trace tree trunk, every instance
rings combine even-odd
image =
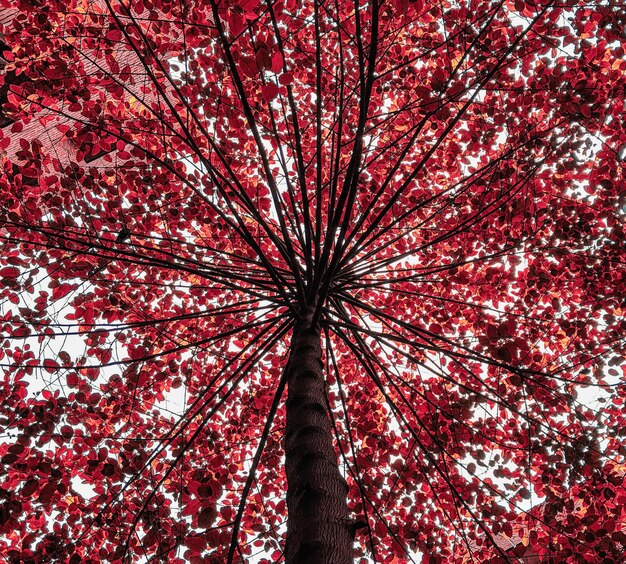
[[[288,369],[288,395],[286,407],[286,430],[285,439],[288,517],[285,556],[287,564],[349,564],[353,562],[353,544],[354,536],[348,515],[347,500],[348,487],[340,472],[332,441],[332,430],[327,407],[319,328],[311,327],[311,315],[307,315],[294,327]]]

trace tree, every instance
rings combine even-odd
[[[380,562],[502,562],[511,559],[499,540],[517,535],[524,548],[560,562],[620,562],[626,543],[623,521],[626,417],[622,401],[626,281],[624,231],[625,12],[620,2],[487,1],[423,2],[207,0],[5,0],[3,81],[0,85],[2,166],[0,219],[3,349],[1,550],[11,562],[189,562],[280,561],[342,564],[357,558]]]

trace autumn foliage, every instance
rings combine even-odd
[[[626,297],[625,189],[626,11],[619,1],[365,0],[0,0],[3,68],[0,72],[0,312],[3,341],[0,351],[0,553],[7,562],[304,562],[302,555],[348,546],[351,558],[361,562],[498,563],[528,553],[546,562],[623,562],[626,551],[624,348]],[[323,497],[332,474],[338,526],[319,543],[302,516]],[[309,465],[313,478],[302,478],[301,465]],[[318,562],[344,563],[327,555]]]

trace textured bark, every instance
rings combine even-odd
[[[337,458],[332,442],[332,430],[327,408],[319,329],[311,327],[311,317],[307,316],[295,326],[291,347],[291,352],[288,369],[288,387],[286,431],[285,438],[288,518],[285,554],[287,564],[348,564],[353,562],[353,533],[346,502],[348,487],[339,470]]]

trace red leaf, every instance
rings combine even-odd
[[[106,34],[106,38],[111,41],[114,42],[119,42],[121,41],[123,37],[122,32],[118,29],[110,29]]]
[[[293,77],[292,73],[288,72],[284,72],[286,73],[282,73],[279,77],[279,80],[280,84],[285,86],[291,84],[293,81]]]
[[[243,16],[238,12],[234,10],[229,10],[228,15],[229,32],[233,36],[238,36],[245,28],[245,20]]]
[[[198,511],[200,509],[201,505],[201,501],[199,500],[192,500],[186,505],[182,512],[182,515],[192,515]]]
[[[245,76],[252,78],[258,77],[258,69],[256,64],[256,60],[251,57],[241,57],[239,61],[239,67]]]
[[[57,487],[55,483],[49,482],[41,489],[37,500],[45,506],[49,505],[55,492],[57,491]]]
[[[60,367],[60,365],[55,361],[51,359],[45,359],[43,363],[44,368],[47,372],[52,373],[56,372]]]
[[[78,387],[80,383],[80,380],[77,374],[73,372],[72,372],[67,375],[67,385],[70,387]]]
[[[432,89],[437,91],[441,91],[444,87],[447,79],[445,71],[440,67],[438,67],[433,74],[433,79],[431,83]]]
[[[146,356],[148,352],[146,348],[142,346],[137,346],[139,347],[134,348],[129,351],[129,355],[132,360],[139,360],[145,357]]]
[[[264,70],[270,68],[272,65],[272,61],[266,48],[262,47],[257,51],[256,55],[256,59],[257,65],[260,70]]]
[[[273,55],[271,59],[271,71],[277,74],[282,70],[284,63],[283,57],[280,51],[276,51]]]
[[[150,529],[142,539],[142,546],[147,548],[152,546],[157,543],[159,536],[159,530],[155,527]]]
[[[29,497],[36,492],[39,486],[39,480],[35,478],[30,478],[32,479],[27,480],[24,485],[20,493],[23,497]]]
[[[437,335],[441,335],[443,332],[441,325],[437,323],[431,323],[429,327],[429,332],[430,332]]]
[[[52,297],[55,301],[64,297],[78,286],[75,284],[70,284],[64,283],[52,289]]]
[[[209,528],[212,524],[215,518],[216,514],[215,510],[211,507],[206,507],[208,508],[203,508],[198,516],[198,526],[202,528]]]
[[[1,269],[0,270],[0,277],[5,278],[15,278],[19,276],[20,275],[20,271],[18,268],[14,267],[5,267]]]
[[[279,89],[276,84],[272,82],[268,82],[267,84],[262,87],[263,96],[268,103],[279,94]]]
[[[207,544],[205,539],[201,537],[197,536],[188,536],[185,540],[184,544],[193,552],[197,554],[201,552],[206,548]]]
[[[31,333],[32,332],[30,328],[25,326],[24,326],[16,328],[13,332],[13,336],[16,337],[23,338],[28,337]]]

